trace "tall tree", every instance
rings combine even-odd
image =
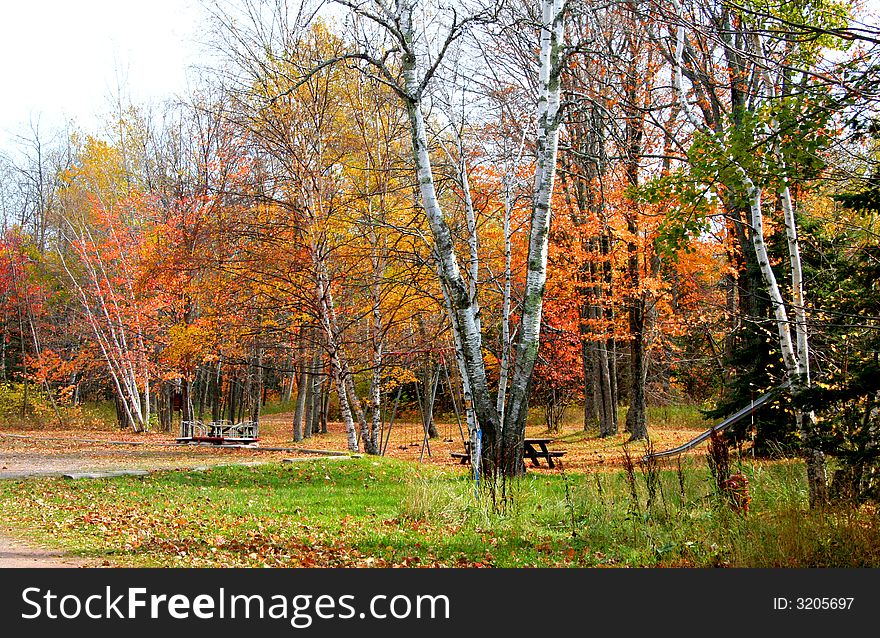
[[[421,200],[431,232],[440,280],[450,303],[457,343],[467,381],[466,408],[473,408],[484,441],[483,461],[491,474],[518,475],[523,471],[522,454],[529,386],[538,350],[546,269],[549,224],[556,165],[560,101],[560,82],[565,10],[560,0],[543,0],[538,21],[540,50],[538,61],[534,187],[525,288],[512,377],[503,423],[489,385],[483,355],[479,311],[462,272],[451,232],[437,190],[429,137],[423,107],[447,52],[468,31],[491,20],[498,11],[493,3],[467,5],[462,16],[457,9],[410,0],[360,2],[339,2],[349,8],[358,24],[369,24],[374,31],[370,37],[357,39],[357,52],[344,54],[323,64],[345,59],[363,62],[365,72],[375,76],[393,88],[405,105],[411,130],[413,162]],[[429,32],[423,28],[430,11],[432,26]],[[476,432],[471,432],[472,441],[476,442]]]

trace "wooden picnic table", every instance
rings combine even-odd
[[[553,442],[555,439],[545,438],[525,438],[524,445],[523,455],[531,460],[533,467],[539,467],[540,463],[539,459],[544,458],[551,469],[556,466],[554,459],[564,455],[565,451],[548,449],[547,445]],[[470,460],[469,447],[469,442],[465,442],[465,446],[466,452],[452,452],[451,457],[459,459],[461,465],[468,464]]]
[[[238,423],[224,421],[210,422],[206,424],[198,421],[182,421],[180,435],[177,439],[178,442],[207,443],[221,444],[226,443],[240,443],[249,444],[257,441],[259,427],[257,422],[250,421]]]
[[[550,468],[555,468],[554,458],[563,456],[566,452],[557,450],[549,450],[547,444],[552,443],[555,439],[545,438],[526,438],[524,441],[524,457],[528,457],[536,468],[540,465],[539,458],[545,458]]]

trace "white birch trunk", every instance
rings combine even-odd
[[[373,282],[370,288],[372,311],[371,340],[372,344],[372,369],[370,391],[370,405],[371,415],[370,426],[364,437],[365,445],[365,451],[369,454],[380,454],[378,436],[381,429],[381,397],[384,342],[381,296],[385,267],[385,261],[380,252],[380,243],[374,228],[370,234],[372,249]]]
[[[136,351],[130,347],[127,334],[131,328],[136,334],[136,342],[143,345],[143,335],[139,310],[135,304],[130,271],[126,262],[122,264],[126,285],[121,293],[114,289],[96,242],[85,222],[78,228],[68,219],[64,219],[72,236],[64,236],[77,255],[83,267],[86,278],[85,282],[78,281],[66,262],[62,250],[57,251],[63,266],[76,291],[106,363],[108,370],[127,419],[137,431],[145,431],[148,426],[149,407],[143,405],[138,382],[138,369],[144,372],[144,383],[149,384],[148,365],[145,348],[141,345]],[[117,299],[119,295],[126,295],[134,310],[134,326],[129,326]],[[149,397],[149,390],[145,387],[145,397]]]
[[[778,284],[769,261],[764,234],[762,204],[763,190],[756,186],[740,163],[730,154],[729,149],[723,148],[725,154],[745,187],[749,201],[754,249],[773,309],[778,331],[780,347],[786,371],[794,374],[798,368],[797,357],[793,345],[788,317]],[[685,42],[685,31],[683,25],[679,25],[676,31],[675,66],[673,77],[674,87],[683,111],[694,128],[711,136],[712,132],[696,117],[684,91],[682,80],[683,70],[683,54]]]
[[[520,465],[522,441],[528,405],[528,391],[538,351],[546,272],[552,196],[554,184],[558,143],[558,116],[560,104],[559,50],[563,43],[564,29],[562,17],[563,0],[543,0],[539,86],[537,160],[536,164],[526,283],[513,377],[511,381],[510,398],[505,419],[505,447],[509,453],[513,449],[515,458],[505,460],[508,472],[515,472],[513,465]]]
[[[406,95],[406,104],[412,139],[412,150],[421,199],[435,244],[434,248],[439,265],[441,282],[449,295],[453,311],[453,321],[459,331],[466,375],[470,384],[475,411],[480,427],[489,431],[494,435],[498,428],[498,415],[490,399],[482,351],[482,341],[476,309],[472,302],[470,292],[463,279],[455,253],[451,233],[437,197],[428,147],[428,139],[421,107],[420,83],[416,71],[416,54],[413,43],[415,35],[412,20],[413,2],[401,2],[399,24],[405,48],[402,57],[402,70]]]
[[[787,183],[782,190],[780,196],[784,217],[791,272],[792,308],[795,318],[795,334],[797,350],[797,373],[801,379],[802,387],[810,387],[809,350],[803,276],[794,208],[789,187]]]
[[[349,395],[349,389],[338,343],[335,315],[331,293],[321,257],[317,253],[317,249],[313,247],[313,263],[315,267],[316,287],[321,325],[324,330],[334,383],[336,387],[340,405],[340,413],[346,432],[348,450],[356,453],[359,449],[358,442],[358,436],[352,414]],[[356,395],[352,394],[351,401],[357,401]]]
[[[471,467],[478,467],[479,459],[477,453],[476,441],[478,426],[477,418],[475,413],[472,393],[469,379],[467,373],[467,367],[463,355],[463,349],[453,307],[445,285],[440,285],[443,293],[445,304],[452,328],[455,358],[462,384],[462,390],[463,408],[469,435],[471,458]]]
[[[781,173],[782,185],[778,194],[783,212],[789,258],[792,295],[792,310],[795,316],[796,366],[795,372],[798,377],[797,384],[804,388],[809,387],[809,350],[803,278],[794,205],[788,180],[788,169],[779,145],[779,137],[782,133],[777,119],[773,116],[765,126],[765,130],[772,144],[772,152],[778,164],[778,169]],[[774,101],[778,96],[777,88],[770,74],[771,68],[767,59],[763,37],[757,32],[754,39],[760,60],[761,76],[768,98]]]
[[[504,251],[505,259],[504,266],[502,300],[502,316],[501,357],[499,373],[499,385],[496,406],[502,426],[505,418],[506,395],[510,363],[510,347],[511,343],[510,326],[511,298],[511,229],[510,224],[513,205],[512,182],[513,178],[510,171],[504,181],[504,204],[503,219]]]
[[[478,242],[476,222],[476,218],[464,154],[463,144],[460,135],[457,140],[459,159],[459,177],[463,193],[468,234],[469,262],[469,294],[475,317],[476,329],[481,332],[477,295],[479,274],[479,265]]]
[[[746,186],[746,190],[749,197],[751,216],[751,223],[753,230],[753,245],[771,303],[777,326],[780,348],[786,369],[789,374],[798,374],[798,360],[794,348],[787,311],[774,273],[771,266],[766,246],[763,222],[762,203],[762,190],[756,186],[743,170],[740,175]]]

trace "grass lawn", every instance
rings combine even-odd
[[[506,499],[484,492],[477,502],[472,481],[460,469],[416,464],[398,459],[366,457],[346,460],[313,460],[253,467],[226,467],[194,472],[162,472],[143,477],[91,480],[48,479],[0,482],[0,515],[17,532],[74,554],[126,566],[764,566],[880,566],[880,521],[875,510],[850,508],[807,511],[804,467],[798,462],[749,463],[740,468],[749,478],[752,500],[749,515],[734,512],[714,491],[702,459],[687,459],[680,473],[674,464],[660,471],[657,482],[641,472],[533,473],[505,485]]]

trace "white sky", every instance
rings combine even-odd
[[[186,93],[188,68],[199,61],[200,40],[207,25],[204,11],[197,0],[0,0],[0,149],[8,149],[15,134],[28,132],[31,120],[39,120],[40,130],[47,133],[71,119],[88,132],[99,128],[100,114],[109,112],[119,82],[134,103],[157,102],[174,95]]]

